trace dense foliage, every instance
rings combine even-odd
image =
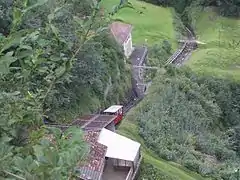
[[[154,44],[154,45],[148,48],[148,56],[147,63],[146,61],[147,66],[160,67],[164,67],[166,63],[166,59],[167,59],[171,56],[172,50],[171,44],[166,40],[162,41],[164,42],[158,44]],[[146,69],[144,75],[145,76],[144,80],[147,82],[151,81],[156,75],[156,73],[157,71],[153,69]]]
[[[185,13],[183,12],[188,8],[192,6],[204,6],[202,7],[213,6],[218,7],[219,12],[221,15],[228,16],[234,16],[239,17],[240,15],[240,1],[238,0],[227,1],[227,0],[185,0],[146,0],[144,1],[149,2],[158,5],[167,6],[171,6],[175,8],[178,13]]]
[[[155,151],[159,156],[167,160],[177,161],[186,167],[205,176],[212,176],[218,178],[229,179],[234,173],[234,169],[238,167],[240,161],[239,150],[239,135],[238,135],[240,124],[240,84],[224,80],[211,78],[207,77],[201,78],[197,76],[189,70],[177,70],[168,66],[166,74],[160,76],[153,86],[151,94],[140,106],[140,112],[137,118],[140,126],[139,132],[144,139],[148,147]]]
[[[80,129],[71,128],[63,133],[58,129],[44,127],[43,118],[48,117],[52,120],[70,120],[74,117],[84,112],[92,111],[108,103],[120,101],[124,96],[128,88],[128,71],[125,66],[122,50],[109,35],[106,27],[108,23],[99,9],[99,2],[94,1],[76,0],[65,1],[59,0],[25,0],[9,1],[0,2],[0,88],[0,160],[0,178],[8,179],[76,179],[77,173],[76,165],[83,161],[88,152],[89,148],[83,141],[83,135]],[[127,85],[118,88],[122,83]]]
[[[174,179],[164,174],[165,173],[160,170],[162,169],[158,169],[156,168],[151,164],[144,162],[141,164],[140,173],[140,177],[137,179],[142,180],[174,180]]]
[[[11,0],[2,0],[0,3],[0,33],[5,34],[3,35],[7,35],[9,33],[12,19],[12,7],[13,1]]]

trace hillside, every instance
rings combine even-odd
[[[127,23],[133,24],[134,27],[133,32],[133,43],[138,44],[144,43],[145,39],[148,39],[147,43],[150,48],[150,60],[153,65],[153,58],[155,64],[158,65],[162,63],[162,60],[164,63],[170,54],[163,54],[162,47],[160,46],[156,46],[156,44],[162,44],[163,40],[166,40],[171,43],[173,49],[176,49],[176,34],[174,20],[174,10],[169,8],[165,8],[157,6],[152,5],[144,2],[132,0],[131,2],[134,8],[125,8],[120,10],[117,14],[113,16],[113,20],[121,20]],[[147,168],[147,164],[152,164],[155,169],[161,174],[161,178],[171,180],[169,179],[182,180],[203,180],[204,178],[197,174],[176,163],[166,161],[158,157],[158,155],[151,150],[146,146],[144,141],[139,135],[136,119],[131,118],[132,114],[136,115],[135,114],[136,110],[132,110],[123,121],[120,126],[118,130],[119,133],[124,135],[141,143],[143,148],[144,162],[142,167],[145,172],[142,172],[143,177],[147,177],[149,172],[151,171]],[[107,0],[103,0],[103,6],[111,12],[113,6],[117,4],[120,1]],[[159,56],[163,57],[160,61]],[[156,16],[159,17],[156,22]],[[143,13],[139,13],[140,10]],[[147,171],[147,174],[144,173]]]
[[[134,8],[129,8],[131,7],[121,9],[117,14],[112,17],[115,20],[120,20],[132,24],[134,28],[133,31],[133,44],[143,44],[147,43],[150,46],[154,44],[160,43],[164,40],[168,40],[172,45],[174,50],[176,47],[176,34],[174,30],[173,19],[172,17],[173,9],[169,8],[165,8],[146,3],[141,1],[135,0],[131,0],[130,2]],[[102,4],[105,9],[109,12],[111,12],[114,6],[119,4],[119,0],[103,0]]]
[[[138,138],[144,147],[145,153],[146,161],[153,165],[158,164],[158,168],[164,172],[162,174],[169,177],[165,179],[175,178],[178,173],[178,179],[202,179],[202,177],[188,171],[177,171],[171,172],[171,164],[184,170],[183,166],[188,169],[196,172],[207,178],[211,178],[216,179],[221,178],[234,177],[234,170],[238,167],[239,161],[239,135],[239,122],[240,116],[239,109],[240,95],[239,93],[240,85],[229,81],[207,77],[199,77],[189,69],[177,69],[169,67],[165,74],[157,74],[147,95],[141,103],[127,115],[126,119],[120,127],[120,132],[128,134],[134,138]],[[170,162],[172,161],[176,162],[182,166],[163,161],[159,157]],[[155,156],[149,152],[154,152]]]
[[[195,13],[193,25],[195,29],[197,35],[197,39],[201,41],[206,43],[206,45],[200,45],[198,49],[194,52],[191,58],[187,64],[191,68],[202,75],[209,75],[221,78],[228,78],[236,80],[240,80],[240,43],[240,20],[235,18],[228,18],[219,16],[212,8],[206,8],[204,11],[197,14]]]
[[[238,151],[239,153],[238,139],[234,134],[238,132],[239,106],[239,85],[231,81],[234,80],[239,80],[239,72],[238,68],[239,60],[238,32],[239,20],[219,16],[208,8],[208,11],[201,12],[194,17],[193,23],[198,39],[207,45],[200,45],[186,64],[192,69],[184,68],[181,70],[169,67],[166,73],[163,72],[155,74],[153,85],[150,89],[149,93],[136,109],[131,111],[119,128],[119,132],[142,143],[144,152],[144,162],[142,172],[142,179],[146,177],[168,179],[187,179],[222,178],[227,179],[230,177],[234,178],[234,173],[232,169],[236,168],[239,162]],[[161,50],[159,54],[155,52],[155,58],[160,60]],[[202,175],[201,176],[190,171],[194,171]],[[214,22],[208,20],[216,19]],[[171,161],[178,162],[173,164]]]
[[[151,178],[154,176],[150,176],[149,172],[145,172],[150,170],[146,168],[146,164],[151,164],[158,171],[158,175],[160,175],[160,177],[155,175],[155,179],[156,178],[162,178],[162,180],[209,180],[206,178],[204,178],[200,176],[200,175],[189,170],[179,164],[161,159],[159,156],[146,146],[145,142],[139,134],[137,125],[135,121],[136,114],[135,113],[139,111],[135,107],[134,109],[130,111],[128,115],[127,115],[117,131],[119,133],[123,135],[141,143],[142,149],[142,153],[144,158],[143,161],[142,170],[140,175],[145,178]]]

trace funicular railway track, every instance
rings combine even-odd
[[[187,38],[184,43],[182,43],[181,47],[166,61],[166,65],[173,64],[177,66],[178,67],[182,65],[183,65],[184,61],[187,59],[194,49],[196,49],[197,45],[195,41],[195,36],[193,32],[186,27],[186,30]],[[128,99],[130,100],[124,105],[123,112],[124,115],[132,108],[138,104],[143,98],[144,97],[140,97],[134,96]],[[135,96],[134,90],[133,88],[133,93]]]
[[[192,31],[188,28],[186,27],[187,38],[183,44],[182,45],[180,49],[179,49],[167,60],[166,65],[173,64],[175,64],[177,66],[181,66],[184,62],[186,59],[196,47],[195,37]]]

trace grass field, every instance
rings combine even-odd
[[[223,78],[228,78],[236,80],[240,80],[240,19],[232,19],[219,16],[210,8],[199,14],[196,20],[196,33],[199,40],[206,43],[206,45],[201,45],[198,50],[194,52],[191,58],[187,64],[193,69],[197,72],[203,75],[209,75],[218,77]]]
[[[125,22],[133,25],[133,43],[138,44],[143,44],[147,42],[148,45],[157,44],[155,43],[160,43],[164,40],[168,40],[172,45],[174,50],[177,48],[176,35],[174,30],[173,19],[173,13],[172,9],[168,8],[164,8],[156,6],[143,2],[135,0],[130,0],[134,8],[124,8],[120,10],[117,14],[113,16],[113,19],[121,20]],[[119,0],[103,0],[102,4],[106,11],[110,12],[115,5],[119,4]]]
[[[186,169],[180,165],[173,162],[166,161],[162,159],[161,159],[145,146],[143,139],[138,135],[138,132],[137,125],[133,123],[133,121],[127,119],[132,119],[131,116],[135,116],[131,113],[135,111],[133,110],[135,109],[131,110],[129,114],[123,121],[118,129],[118,133],[130,138],[130,139],[135,140],[141,143],[142,152],[144,160],[144,161],[149,163],[153,165],[160,170],[165,174],[177,180],[206,180],[208,179],[202,177],[196,173],[190,171]]]

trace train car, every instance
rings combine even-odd
[[[123,106],[121,105],[113,105],[111,106],[102,112],[105,114],[111,115],[115,115],[117,116],[114,120],[114,124],[117,125],[123,118]]]

